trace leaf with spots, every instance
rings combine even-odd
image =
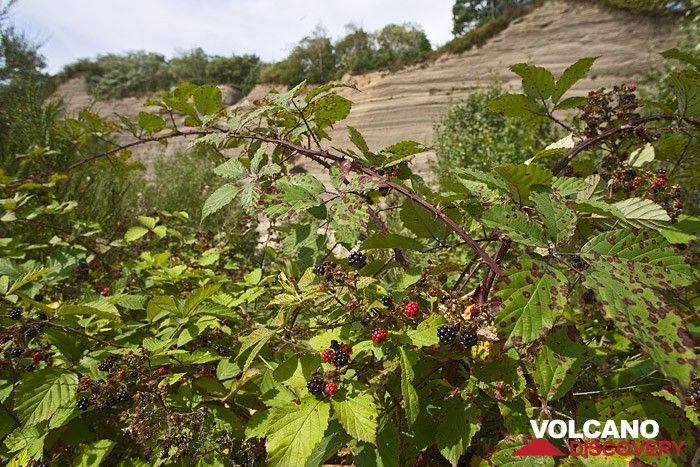
[[[557,245],[562,243],[569,239],[574,233],[576,226],[576,217],[573,211],[553,195],[548,193],[532,193],[531,198],[544,224],[545,231],[551,240]]]
[[[637,343],[652,359],[664,375],[671,379],[676,387],[687,388],[698,363],[693,350],[693,340],[671,299],[667,294],[691,282],[690,269],[681,256],[677,255],[658,234],[646,231],[636,234],[629,230],[617,230],[599,235],[588,242],[582,249],[582,256],[592,267],[592,272],[585,278],[584,286],[595,290],[598,297],[597,304],[625,336]]]
[[[495,323],[500,332],[504,336],[507,346],[517,346],[532,342],[548,332],[552,328],[557,317],[562,314],[566,301],[567,283],[566,278],[562,273],[543,262],[537,261],[527,257],[522,257],[519,261],[513,262],[499,279],[491,306],[499,310],[495,317]]]
[[[368,217],[367,210],[367,203],[361,198],[351,194],[342,193],[332,204],[330,217],[336,240],[340,243],[350,248],[354,247],[359,239],[360,233],[366,230],[366,221]]]
[[[572,327],[558,329],[546,338],[544,344],[535,357],[534,371],[532,372],[533,378],[539,389],[540,395],[549,401],[561,398],[573,385],[584,363],[587,349],[583,344],[576,329]]]
[[[658,423],[660,431],[656,439],[661,440],[672,440],[678,443],[683,442],[684,444],[679,453],[680,457],[673,456],[651,457],[641,455],[640,459],[652,465],[666,466],[687,465],[694,465],[693,460],[700,441],[700,431],[695,428],[690,420],[685,416],[684,412],[669,401],[645,393],[628,393],[626,394],[613,395],[585,401],[578,406],[577,420],[581,421],[591,419],[600,421],[615,420],[618,426],[622,420],[654,420]]]
[[[534,247],[546,247],[547,245],[542,227],[528,218],[525,214],[508,204],[499,204],[491,207],[482,216],[482,220],[487,226],[499,229],[508,235],[515,242]]]
[[[527,204],[529,199],[530,193],[534,187],[539,185],[546,186],[550,185],[552,180],[552,175],[550,170],[543,166],[534,164],[528,165],[522,164],[518,165],[514,164],[508,164],[494,168],[493,173],[502,180],[506,182],[508,192],[515,202],[521,204]]]

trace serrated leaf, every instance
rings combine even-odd
[[[345,119],[348,115],[352,106],[351,101],[337,94],[330,94],[322,97],[309,106],[314,116],[315,122],[319,129],[323,129],[328,127],[341,120]]]
[[[451,397],[443,410],[444,416],[437,428],[436,437],[436,444],[441,453],[450,463],[453,467],[457,466],[460,458],[467,450],[471,444],[472,439],[479,429],[481,425],[479,417],[481,412],[477,406],[469,403],[459,397]]]
[[[522,78],[522,86],[524,91],[527,96],[536,101],[543,101],[549,98],[555,89],[555,81],[552,73],[542,67],[524,63],[511,65],[510,69]]]
[[[506,346],[520,346],[531,342],[546,334],[553,326],[555,321],[563,312],[566,303],[567,281],[565,276],[559,271],[551,267],[546,263],[525,257],[512,263],[502,276],[498,279],[492,305],[496,309],[500,309],[495,316],[495,323],[500,332],[505,336]]]
[[[322,440],[316,445],[306,464],[306,467],[321,467],[330,458],[337,453],[340,448],[352,440],[352,439],[344,430],[337,420],[331,420]]]
[[[654,160],[655,156],[655,151],[653,146],[649,142],[643,146],[632,152],[629,157],[627,161],[627,165],[634,167],[640,167],[646,163]]]
[[[607,190],[605,182],[599,174],[595,174],[587,177],[585,179],[587,186],[576,193],[575,200],[599,200],[603,198],[607,195]]]
[[[211,283],[197,289],[190,293],[185,301],[182,311],[184,316],[189,316],[192,312],[196,310],[199,305],[207,299],[214,295],[221,287],[221,283]]]
[[[411,355],[415,360],[415,354],[412,350],[407,350],[403,347],[400,347],[401,385],[403,403],[403,407],[409,426],[414,424],[417,419],[420,408],[418,395],[412,383],[414,376],[411,360]]]
[[[515,210],[513,206],[509,204],[499,204],[491,207],[482,215],[482,220],[486,225],[503,231],[515,242],[535,247],[546,247],[547,243],[544,239],[544,232],[541,226],[528,219],[521,211]]]
[[[562,202],[551,194],[547,193],[532,193],[530,198],[543,222],[546,233],[556,246],[568,240],[574,233],[576,226],[576,217],[573,211]]]
[[[700,234],[700,218],[695,216],[691,216],[684,214],[680,214],[674,223],[660,230],[660,234],[670,243],[675,244],[686,244],[698,238]]]
[[[74,373],[58,368],[47,368],[32,373],[22,381],[15,393],[17,412],[20,418],[27,427],[50,419],[59,408],[66,405],[74,400],[78,382],[78,378]]]
[[[279,364],[272,374],[274,378],[277,382],[282,383],[290,387],[302,389],[306,387],[307,383],[321,364],[320,359],[317,355],[304,354],[292,357]]]
[[[595,61],[599,57],[586,57],[580,59],[565,70],[558,80],[551,95],[552,101],[556,103],[564,94],[567,91],[589,71]]]
[[[667,59],[674,59],[682,61],[691,65],[697,68],[700,67],[700,59],[696,57],[692,54],[688,52],[682,51],[677,48],[673,48],[667,50],[660,53],[661,56]]]
[[[670,292],[691,283],[690,269],[682,257],[669,248],[659,235],[644,231],[636,235],[627,229],[604,233],[590,240],[582,249],[582,258],[592,266],[592,272],[586,276],[584,285],[595,290],[598,299],[596,303],[623,334],[634,341],[650,356],[662,373],[672,380],[676,386],[688,387],[697,361],[693,348],[694,342],[674,305],[659,289]]]
[[[267,422],[267,436],[266,443],[269,464],[273,466],[290,467],[305,465],[316,444],[323,438],[323,434],[328,426],[330,406],[327,402],[310,396],[300,401],[274,407],[270,411],[269,418]]]
[[[519,118],[528,123],[537,124],[542,123],[547,121],[546,113],[543,108],[534,104],[527,96],[518,94],[505,94],[488,103],[488,107],[491,111],[510,118]]]
[[[437,314],[433,314],[423,321],[414,329],[406,331],[405,337],[409,343],[417,347],[422,347],[434,345],[439,342],[437,335],[437,328],[447,323],[445,319],[442,315]]]
[[[566,197],[575,193],[587,187],[588,185],[585,180],[575,177],[556,177],[552,184],[552,191],[557,191],[561,197]]]
[[[403,202],[400,212],[400,217],[405,227],[418,237],[435,240],[443,243],[450,232],[447,226],[442,222],[438,222],[431,212],[411,200],[407,199]]]
[[[359,443],[361,448],[357,454],[355,462],[358,467],[363,465],[380,467],[399,467],[399,462],[401,455],[401,448],[398,430],[392,422],[385,420],[380,426],[377,438],[377,445],[375,446],[368,443]]]
[[[232,157],[222,164],[218,166],[214,169],[214,173],[219,176],[226,178],[230,178],[237,181],[242,179],[249,175],[246,169],[237,157]]]
[[[481,461],[478,467],[499,467],[503,466],[512,467],[554,467],[555,463],[553,457],[539,456],[529,456],[519,457],[513,456],[514,452],[530,442],[532,440],[531,435],[519,435],[517,436],[508,436],[500,441],[493,449],[490,457]]]
[[[579,96],[574,96],[565,99],[557,103],[557,105],[553,108],[556,110],[567,110],[572,109],[579,108],[587,104],[589,100],[587,97]]]
[[[203,115],[211,115],[217,112],[221,109],[222,95],[221,91],[216,85],[201,85],[194,89],[193,94],[192,92],[194,104],[198,112]]]
[[[695,70],[686,69],[684,70],[676,70],[670,73],[667,79],[676,97],[678,111],[682,117],[698,117],[700,114],[700,74]]]
[[[141,111],[138,116],[138,120],[139,126],[143,129],[145,133],[150,134],[157,133],[162,130],[166,127],[166,123],[164,119],[159,116],[146,112]]]
[[[560,329],[549,335],[535,357],[535,364],[532,368],[532,376],[539,389],[540,395],[546,400],[551,401],[561,398],[573,385],[576,381],[577,376],[585,361],[586,348],[583,344],[575,327]]]
[[[360,132],[352,126],[348,126],[349,137],[351,142],[364,154],[369,152],[369,148],[364,138]]]
[[[378,415],[377,408],[371,395],[366,393],[354,396],[350,396],[334,398],[331,401],[335,416],[337,417],[347,433],[356,439],[372,443],[376,443],[377,421]]]
[[[124,240],[128,243],[134,242],[144,236],[149,231],[147,228],[139,226],[133,226],[126,231],[124,235]]]
[[[201,220],[203,221],[205,218],[221,209],[233,201],[240,191],[240,190],[237,186],[230,184],[225,184],[219,188],[207,198],[202,209],[202,213]]]
[[[50,272],[50,268],[38,268],[28,272],[16,280],[8,290],[6,294],[7,295],[11,294],[28,284],[37,280],[43,277]]]
[[[622,222],[626,225],[633,227],[640,228],[645,227],[658,230],[666,226],[671,220],[666,211],[658,204],[646,198],[630,198],[614,203],[614,205],[623,215]]]
[[[266,328],[258,328],[245,337],[241,338],[241,346],[236,360],[240,359],[247,354],[246,359],[242,367],[242,372],[245,373],[248,369],[264,345],[271,339],[275,332]]]
[[[551,170],[543,166],[532,164],[528,165],[522,164],[506,164],[493,169],[493,173],[498,177],[507,183],[509,193],[515,202],[521,204],[527,204],[531,190],[537,185],[549,186],[552,180]]]

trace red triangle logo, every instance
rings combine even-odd
[[[567,455],[547,440],[543,438],[535,439],[524,446],[513,452],[512,456],[565,456]]]

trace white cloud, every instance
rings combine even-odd
[[[335,39],[343,34],[345,25],[353,21],[369,30],[376,30],[389,23],[415,22],[422,26],[433,44],[441,44],[450,39],[452,0],[353,0],[349,1],[325,0],[87,0],[20,0],[14,10],[13,19],[16,25],[34,37],[46,40],[41,50],[47,59],[49,71],[56,72],[64,65],[80,58],[132,50],[156,51],[170,57],[178,50],[185,50],[200,46],[210,54],[255,53],[264,60],[280,60],[300,38],[310,33],[320,21]]]

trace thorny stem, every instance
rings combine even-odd
[[[492,287],[496,274],[493,269],[488,271],[481,288],[480,301],[480,305],[483,305],[487,301],[491,287]],[[507,252],[511,244],[510,238],[504,237],[498,250],[494,258],[495,261],[500,264]]]

